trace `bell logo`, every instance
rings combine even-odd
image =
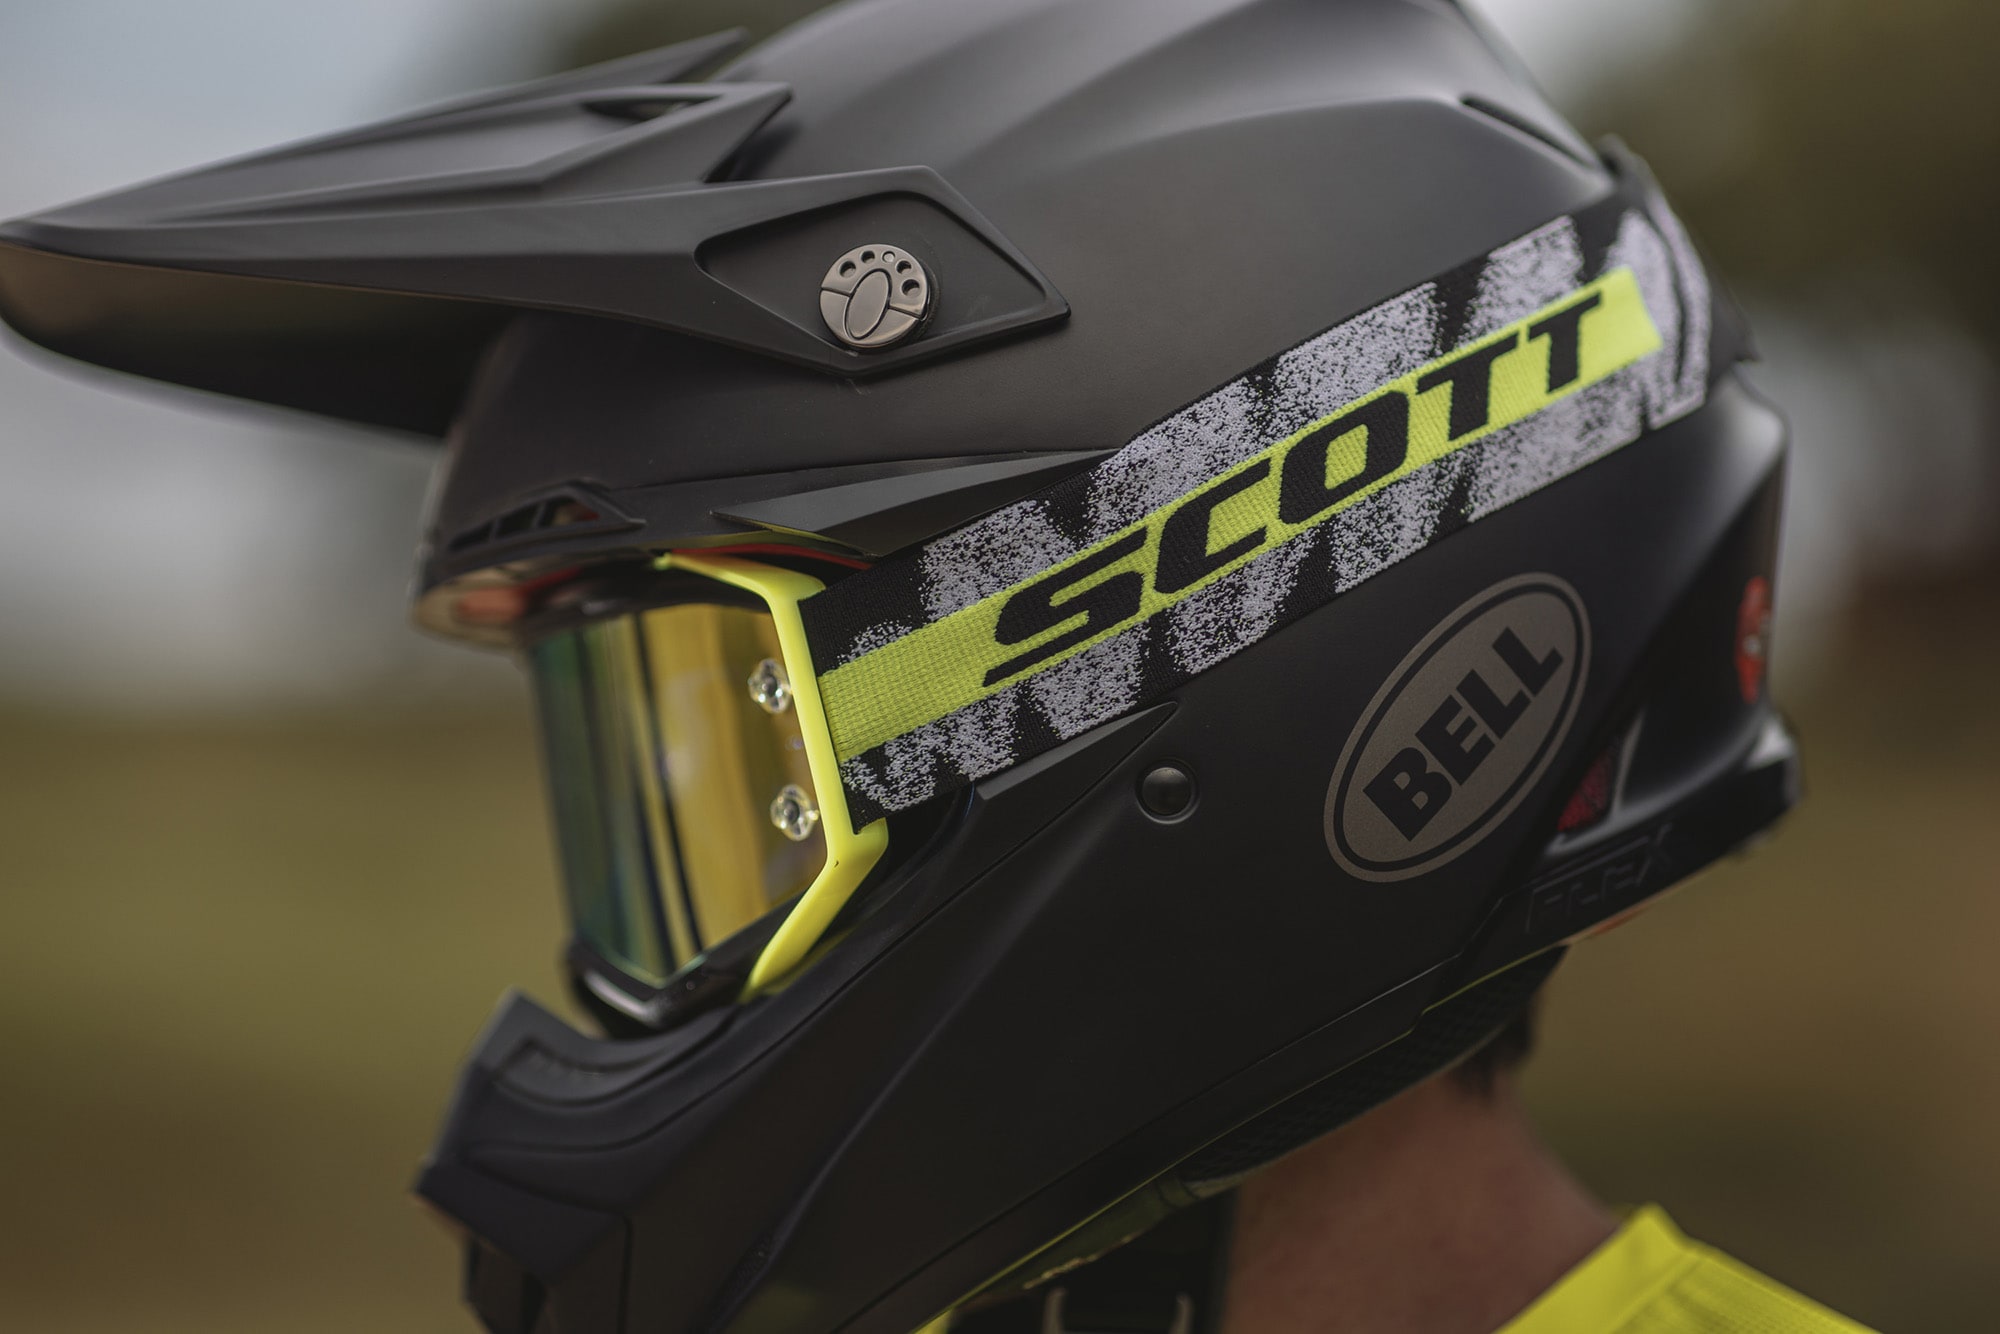
[[[1510,626],[1501,630],[1491,645],[1494,656],[1507,667],[1521,688],[1504,702],[1477,666],[1468,671],[1458,685],[1416,730],[1417,746],[1403,747],[1364,787],[1367,796],[1407,839],[1416,840],[1460,784],[1469,782],[1564,663],[1564,654],[1555,648],[1538,660]]]
[[[1581,600],[1568,584],[1552,575],[1530,575],[1497,584],[1457,609],[1419,643],[1384,683],[1345,747],[1326,800],[1326,837],[1335,860],[1359,878],[1381,881],[1405,879],[1440,866],[1474,846],[1515,809],[1547,768],[1574,718],[1588,666],[1588,624]]]

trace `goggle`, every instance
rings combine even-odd
[[[770,929],[748,972],[747,991],[771,988],[803,963],[887,849],[886,821],[853,829],[798,605],[825,585],[812,575],[740,557],[676,552],[656,562],[666,576],[638,608],[598,616],[531,641],[525,650],[543,741],[562,873],[575,941],[592,963],[580,979],[599,999],[633,1018],[658,1023],[668,982],[756,922]]]

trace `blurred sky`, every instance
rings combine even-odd
[[[295,418],[230,411],[210,400],[65,368],[9,337],[0,365],[0,696],[139,710],[229,709],[338,700],[360,690],[424,701],[489,699],[506,676],[460,651],[424,642],[405,627],[405,594],[430,453],[420,446]],[[349,123],[532,70],[594,11],[587,0],[0,0],[0,213],[12,215]],[[1765,329],[1776,389],[1827,377],[1846,388],[1803,427],[1845,438],[1804,461],[1797,472],[1787,607],[1815,609],[1839,597],[1851,514],[1880,486],[1866,446],[1901,409],[1867,390],[1901,345],[1860,347],[1817,328],[1791,328],[1779,314]],[[1672,39],[1695,8],[1690,0],[1486,0],[1484,9],[1560,101],[1570,102]],[[1983,363],[1947,329],[1922,326],[1909,335],[1983,374]],[[1939,431],[1975,442],[1983,423],[1946,405]],[[1946,469],[1932,475],[1945,503],[1972,493]],[[1949,541],[1950,524],[1928,523],[1922,540]]]
[[[430,450],[296,418],[222,411],[211,401],[61,367],[9,337],[0,371],[0,693],[111,707],[221,707],[330,698],[393,676],[423,694],[483,689],[497,675],[405,630],[404,595]],[[0,16],[0,210],[9,216],[356,121],[454,89],[506,78],[531,65],[576,7],[542,0],[91,0],[5,0]]]

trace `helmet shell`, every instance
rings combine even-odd
[[[735,155],[730,180],[782,180],[916,162],[936,169],[1042,273],[1068,306],[1068,318],[958,356],[858,382],[662,331],[549,314],[515,320],[474,380],[440,480],[422,581],[427,588],[493,562],[496,551],[466,536],[569,484],[583,484],[632,523],[614,535],[559,532],[499,549],[512,562],[732,539],[758,528],[741,520],[774,498],[853,484],[903,483],[878,503],[895,509],[918,477],[947,495],[862,535],[861,549],[881,555],[1046,484],[1283,348],[1609,191],[1612,179],[1594,155],[1451,6],[1379,0],[1337,4],[1195,0],[955,4],[877,0],[835,8],[770,41],[716,77],[785,84],[793,99]],[[858,244],[896,242],[922,258],[939,286],[940,322],[995,298],[941,254],[939,217],[907,206],[782,224],[783,233],[717,246],[704,261],[784,293],[809,325],[825,265]],[[1010,482],[964,469],[994,460],[1016,465]]]

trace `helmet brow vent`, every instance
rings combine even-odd
[[[700,99],[672,95],[662,88],[655,96],[640,92],[618,94],[586,101],[582,104],[588,111],[610,118],[633,123],[640,123],[657,119],[680,109],[697,104]]]
[[[446,550],[455,555],[488,548],[501,549],[560,531],[563,537],[619,531],[639,526],[639,521],[617,510],[602,497],[585,488],[568,486],[536,496],[494,518],[456,533],[446,544]]]

